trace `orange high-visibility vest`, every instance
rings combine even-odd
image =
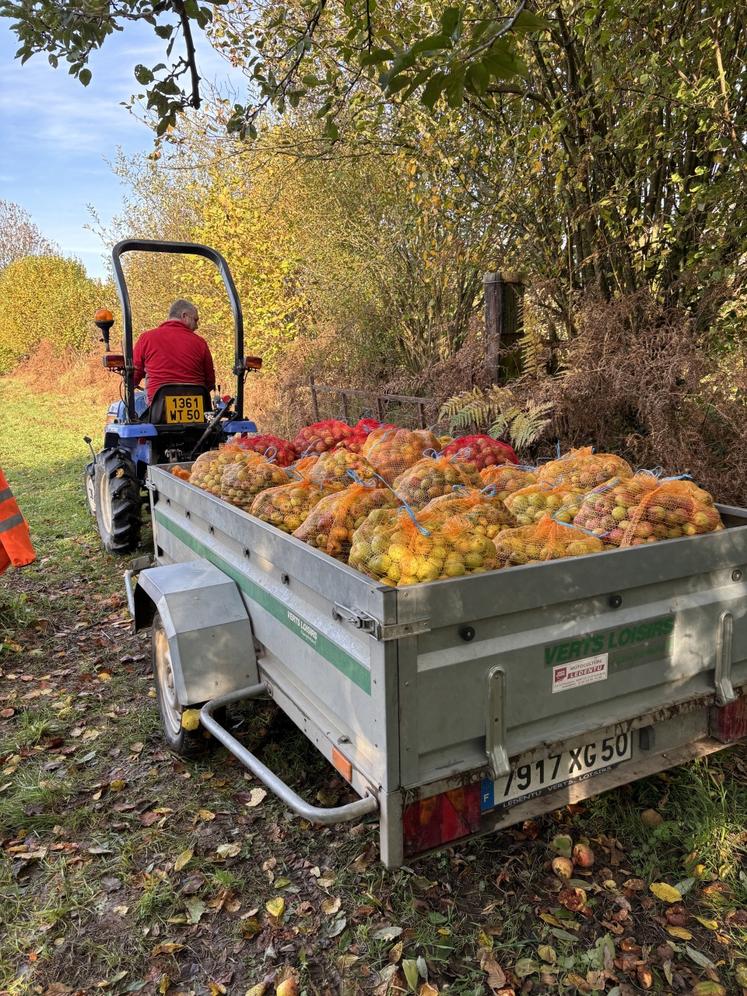
[[[37,558],[30,538],[28,527],[22,515],[1,468],[0,471],[0,575],[10,564],[17,567],[28,565]]]

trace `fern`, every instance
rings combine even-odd
[[[510,389],[495,385],[486,390],[478,388],[463,392],[450,398],[440,407],[439,420],[447,421],[450,431],[486,431],[494,438],[507,436],[516,449],[524,449],[537,440],[550,421],[549,415],[553,406],[547,403],[521,405],[517,402]]]

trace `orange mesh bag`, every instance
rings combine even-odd
[[[338,447],[319,456],[311,466],[296,469],[303,473],[316,486],[331,489],[340,490],[350,485],[353,473],[361,480],[372,479],[376,471],[364,457],[343,447]]]
[[[474,464],[462,463],[446,457],[437,455],[424,457],[397,477],[392,485],[403,500],[416,509],[424,507],[432,499],[449,493],[456,488],[469,486],[479,488],[481,481],[479,473]]]
[[[527,526],[536,523],[546,515],[554,515],[562,506],[569,522],[573,520],[581,505],[585,492],[563,485],[551,487],[538,482],[513,492],[505,497],[504,503],[520,526]]]
[[[623,458],[611,453],[594,453],[592,447],[585,447],[569,451],[563,456],[540,467],[537,472],[538,482],[553,486],[563,485],[588,491],[615,477],[622,479],[632,477],[634,471]]]
[[[287,533],[292,533],[302,525],[311,510],[325,496],[325,491],[317,487],[307,480],[300,480],[269,489],[257,494],[250,509],[251,514]]]
[[[452,440],[444,449],[444,455],[451,456],[460,461],[475,463],[480,470],[488,466],[501,465],[508,463],[518,464],[518,459],[514,450],[510,445],[485,434],[472,434]]]
[[[481,478],[485,486],[493,486],[497,497],[502,500],[514,492],[537,482],[537,477],[535,468],[516,466],[511,463],[498,466],[491,466],[484,468],[481,472]]]
[[[399,507],[399,502],[391,490],[363,484],[353,484],[344,490],[323,497],[313,508],[303,523],[293,534],[297,538],[337,559],[347,561],[354,533],[366,520],[369,514],[375,509]]]
[[[424,507],[423,512],[439,514],[444,518],[454,515],[461,515],[474,525],[477,531],[492,539],[503,529],[516,527],[515,521],[501,500],[491,493],[489,489],[461,488],[448,494],[433,499]]]
[[[284,469],[267,460],[261,458],[257,460],[242,461],[230,464],[224,470],[221,479],[221,497],[228,502],[249,512],[256,495],[265,490],[289,483],[290,477]]]
[[[228,465],[235,462],[242,462],[262,459],[259,455],[239,448],[230,444],[200,455],[192,466],[189,482],[215,495],[220,496],[222,474]]]
[[[381,582],[393,586],[402,586],[484,572],[493,568],[496,561],[495,548],[492,541],[463,516],[453,515],[444,519],[441,514],[422,511],[416,516],[405,508],[394,510],[375,510],[354,534],[349,559],[350,565]]]
[[[344,441],[353,433],[353,429],[344,422],[334,419],[327,419],[308,425],[301,429],[293,441],[293,447],[299,455],[306,455],[314,452],[318,454],[332,449],[340,443]]]
[[[171,469],[171,474],[177,477],[182,480],[189,481],[191,475],[191,471],[185,469],[178,466],[176,466]]]
[[[582,528],[616,546],[631,546],[705,533],[723,529],[723,524],[710,494],[693,483],[679,478],[660,479],[654,474],[639,472],[629,479],[611,481],[587,495],[573,525]]]
[[[549,516],[545,516],[536,524],[503,531],[494,540],[497,556],[497,567],[507,567],[602,552],[605,550],[605,544],[600,539],[573,527],[569,527],[556,522]]]
[[[439,441],[429,430],[392,429],[383,427],[371,432],[362,448],[361,453],[381,476],[390,484],[402,473],[420,460],[427,451],[438,451]]]

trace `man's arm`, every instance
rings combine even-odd
[[[145,333],[138,338],[133,353],[134,375],[134,386],[137,387],[145,375]]]
[[[215,379],[215,373],[213,361],[209,347],[205,341],[203,361],[205,384],[208,390],[210,391],[214,390],[216,386]]]

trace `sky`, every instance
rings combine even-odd
[[[121,210],[123,188],[111,168],[119,146],[126,154],[147,153],[153,148],[153,133],[119,104],[139,89],[132,73],[135,64],[153,65],[165,60],[165,44],[145,25],[134,24],[110,37],[88,63],[94,75],[87,89],[67,73],[64,63],[56,70],[49,67],[45,54],[34,56],[22,66],[13,56],[19,45],[7,19],[0,17],[0,198],[17,203],[27,210],[44,235],[59,246],[65,255],[78,257],[92,276],[103,276],[106,271],[106,251],[98,235],[85,229],[92,219],[87,205],[93,206],[104,224]],[[220,86],[238,87],[240,79],[202,38],[198,43],[198,64],[202,78]]]

